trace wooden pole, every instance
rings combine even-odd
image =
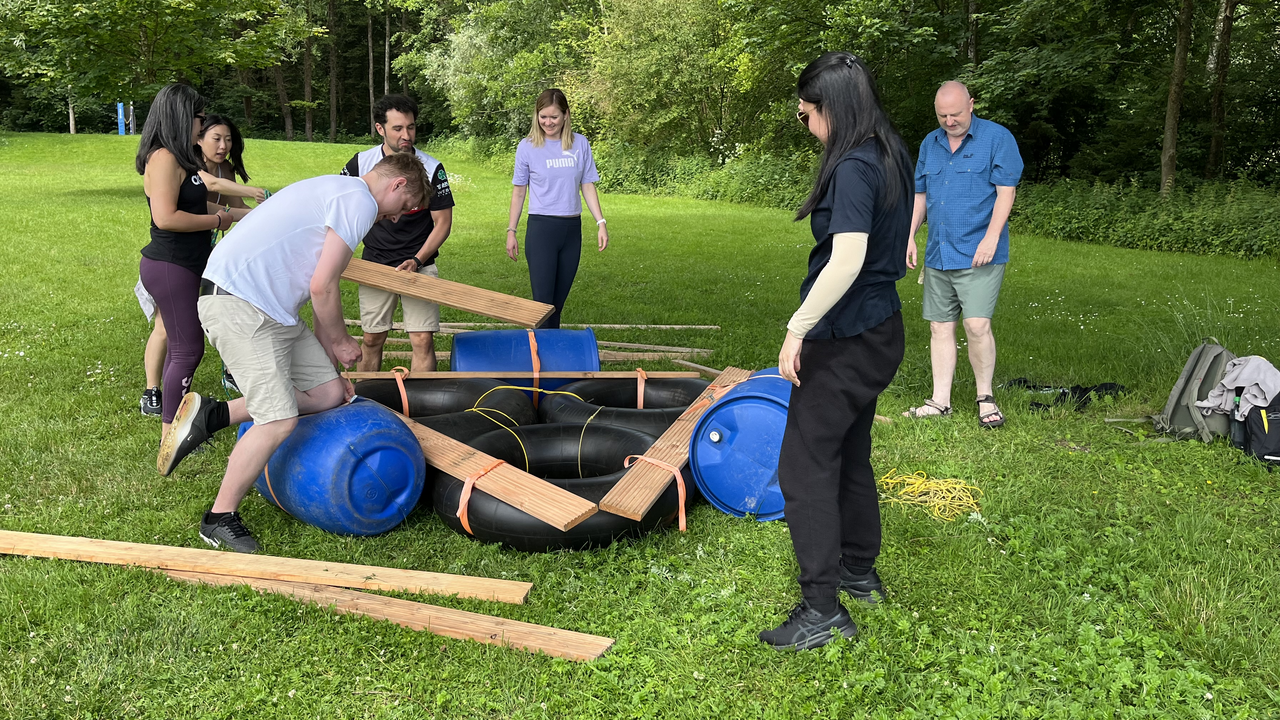
[[[187,582],[218,586],[246,585],[260,591],[289,596],[297,600],[331,608],[336,613],[358,615],[391,622],[413,630],[427,631],[440,636],[520,649],[575,661],[589,661],[599,657],[613,645],[613,639],[470,612],[317,584],[225,576],[177,571],[164,571],[172,578]]]
[[[189,571],[248,578],[314,583],[377,590],[388,590],[447,595],[522,604],[532,586],[528,583],[402,569],[177,547],[0,530],[0,554],[22,555],[171,570]]]
[[[528,328],[536,328],[554,312],[554,306],[416,273],[401,272],[390,267],[356,258],[352,258],[342,276],[346,280],[405,296],[417,298],[449,307],[495,318]]]

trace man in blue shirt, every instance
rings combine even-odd
[[[1001,426],[1005,420],[991,393],[997,349],[990,326],[1007,262],[1009,240],[1007,222],[1024,165],[1012,134],[1002,125],[973,116],[974,101],[963,84],[952,81],[943,84],[935,98],[935,110],[940,126],[923,140],[915,172],[916,193],[907,254],[908,267],[916,268],[917,250],[913,236],[928,217],[928,240],[925,253],[923,315],[930,322],[933,393],[923,406],[907,411],[910,418],[951,414],[951,390],[957,359],[956,326],[962,312],[970,360],[975,376],[980,423],[985,427]]]

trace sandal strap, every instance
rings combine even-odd
[[[924,401],[924,404],[937,410],[943,414],[947,414],[951,412],[952,408],[949,406],[944,406],[929,398]]]
[[[987,403],[995,405],[996,403],[994,397],[991,395],[980,395],[976,397],[975,403]]]

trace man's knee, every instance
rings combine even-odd
[[[371,350],[381,350],[388,336],[388,332],[373,333],[365,332],[362,339],[363,346]]]
[[[412,348],[415,352],[431,352],[434,348],[434,333],[430,332],[410,332],[409,337]]]
[[[956,322],[944,322],[930,321],[930,328],[932,337],[936,339],[943,339],[954,338],[956,326]]]
[[[252,427],[260,431],[265,438],[273,439],[277,442],[281,442],[291,434],[297,425],[298,417],[291,417],[264,423],[257,423]]]
[[[965,318],[964,323],[966,335],[971,342],[980,339],[984,339],[991,335],[991,318]]]
[[[337,378],[303,392],[318,407],[314,410],[310,410],[307,412],[318,412],[340,406],[345,400],[345,384],[341,378]]]

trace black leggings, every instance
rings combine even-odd
[[[836,600],[841,559],[852,565],[872,565],[880,552],[881,529],[876,480],[871,463],[871,432],[878,396],[892,380],[904,355],[904,328],[900,311],[879,325],[851,338],[804,341],[801,348],[800,386],[792,388],[785,431],[779,459],[779,484],[785,500],[784,510],[800,570],[799,582],[803,596],[811,601]]]
[[[530,214],[526,225],[525,254],[529,269],[533,300],[554,305],[556,310],[541,327],[546,328],[559,328],[562,310],[569,295],[580,261],[582,241],[582,226],[580,216],[564,217]]]

